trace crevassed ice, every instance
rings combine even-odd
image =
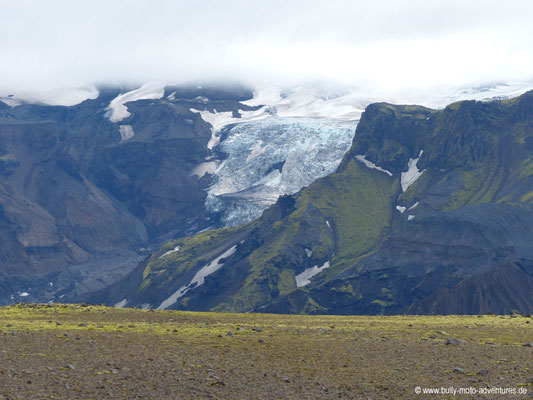
[[[404,192],[421,176],[424,171],[419,171],[417,167],[418,162],[423,153],[423,149],[417,158],[413,159],[411,158],[408,163],[408,172],[401,172],[401,181],[402,191]]]
[[[383,172],[387,174],[392,177],[393,174],[391,172],[380,167],[370,161],[366,159],[365,155],[356,155],[355,158],[362,163],[367,167],[371,169],[375,169],[381,172]]]
[[[330,263],[331,262],[327,261],[320,267],[316,265],[310,268],[308,268],[301,273],[295,276],[296,285],[297,287],[301,287],[306,285],[310,283],[310,279],[314,276],[326,269],[330,267]]]
[[[177,302],[177,300],[190,290],[203,284],[207,276],[215,272],[223,266],[223,262],[220,262],[221,259],[226,258],[232,255],[236,250],[236,245],[235,245],[229,249],[219,256],[207,264],[198,271],[193,278],[190,283],[181,287],[159,305],[158,309],[165,309]]]
[[[257,121],[241,123],[229,128],[226,139],[216,148],[228,156],[213,174],[214,183],[208,191],[206,207],[211,212],[220,212],[225,226],[234,226],[248,221],[259,216],[263,210],[276,201],[280,195],[294,193],[319,178],[335,171],[345,153],[349,149],[355,131],[356,123],[316,118],[286,118],[271,117]]]

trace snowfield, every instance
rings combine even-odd
[[[125,93],[118,96],[111,101],[108,107],[110,111],[109,118],[111,122],[119,122],[130,116],[130,114],[125,104],[125,103],[139,100],[150,99],[159,99],[163,97],[164,93],[165,85],[157,83],[148,83],[139,88]]]

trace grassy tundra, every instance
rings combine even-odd
[[[533,392],[533,318],[520,316],[303,316],[209,313],[123,309],[78,305],[19,305],[0,308],[0,399],[101,399],[108,398],[131,399],[300,399],[354,398],[360,399],[463,398],[458,396],[414,394],[415,387],[496,387],[521,389],[530,393],[515,396],[490,395],[485,398],[530,398]],[[464,398],[484,398],[469,395]]]

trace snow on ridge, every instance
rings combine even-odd
[[[9,106],[12,108],[16,107],[23,104],[24,103],[22,100],[12,97],[0,97],[0,101]]]
[[[306,285],[310,283],[310,279],[330,266],[330,262],[326,261],[321,267],[318,267],[318,265],[305,269],[303,272],[295,276],[296,285],[297,287],[301,287]]]
[[[392,177],[393,175],[390,171],[383,169],[365,158],[365,155],[356,155],[355,157],[358,161],[362,162],[365,166],[371,169],[375,169],[377,170],[385,173]]]
[[[175,292],[161,303],[157,309],[166,309],[172,305],[177,302],[177,300],[190,290],[201,285],[205,282],[205,277],[215,272],[222,267],[224,263],[219,261],[230,256],[235,253],[236,249],[236,245],[235,245],[229,249],[213,260],[201,268],[195,275],[189,284],[185,285],[181,287]]]
[[[40,103],[52,106],[73,106],[79,104],[84,101],[90,99],[96,99],[99,95],[99,91],[92,85],[90,86],[67,87],[48,90],[37,90],[33,91],[25,90],[16,93],[15,96],[9,97],[0,97],[0,101],[12,107],[14,107],[26,103]]]
[[[161,255],[158,259],[161,259],[165,257],[170,254],[171,254],[180,250],[180,246],[176,246],[175,248],[174,246],[174,249],[168,251]]]
[[[211,150],[220,143],[220,139],[216,134],[225,126],[237,123],[247,122],[267,118],[270,114],[264,112],[263,108],[255,111],[239,111],[241,116],[240,118],[233,117],[232,111],[222,112],[203,110],[198,110],[190,107],[190,111],[200,114],[201,118],[212,126],[211,133],[211,137],[207,145],[208,149]]]
[[[125,103],[145,99],[159,99],[163,97],[165,87],[163,84],[155,83],[148,83],[141,86],[140,88],[121,94],[111,101],[108,107],[110,111],[109,118],[111,122],[119,122],[131,115],[126,107]]]
[[[422,174],[425,170],[419,171],[417,165],[418,162],[423,153],[423,150],[421,150],[419,156],[415,159],[410,159],[408,163],[408,172],[401,172],[401,181],[402,191],[405,192]]]
[[[271,113],[274,111],[277,116],[282,117],[304,117],[327,118],[350,121],[358,121],[365,107],[372,101],[361,92],[352,92],[345,95],[330,98],[320,95],[315,88],[297,87],[282,95],[280,88],[272,86],[264,86],[254,90],[254,95],[252,99],[240,103],[250,106],[255,106],[264,105],[261,109],[264,113]]]

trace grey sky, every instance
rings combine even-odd
[[[533,1],[431,1],[427,0],[365,1],[330,1],[271,0],[267,1],[215,0],[176,1],[162,0],[0,0],[0,91],[34,87],[49,88],[101,82],[142,82],[151,81],[178,82],[210,79],[237,80],[253,83],[268,81],[285,84],[316,80],[403,87],[422,84],[453,84],[533,78]]]

